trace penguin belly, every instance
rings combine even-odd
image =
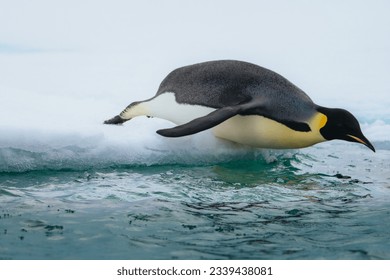
[[[296,131],[288,127],[283,124],[268,118],[262,116],[256,115],[243,116],[237,115],[214,127],[212,130],[215,136],[223,139],[242,144],[260,148],[285,149],[290,149],[307,147],[317,143],[325,141],[321,134],[317,131],[301,132],[303,131]]]

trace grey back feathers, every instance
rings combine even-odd
[[[232,106],[249,102],[254,99],[261,99],[262,107],[257,111],[255,107],[241,114],[257,114],[280,121],[287,121],[302,122],[306,120],[315,113],[316,106],[309,97],[301,90],[282,76],[268,69],[246,62],[230,60],[223,60],[221,61],[213,61],[196,64],[179,68],[171,72],[162,82],[156,95],[162,94],[166,92],[174,92],[178,103],[197,105],[201,105],[214,108],[221,108],[227,106]]]

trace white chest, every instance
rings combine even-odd
[[[151,100],[143,103],[141,106],[145,108],[143,114],[144,114],[168,120],[178,125],[186,123],[192,120],[206,115],[210,113],[216,109],[198,105],[181,104],[177,103],[175,99],[174,93],[168,92],[162,94]]]

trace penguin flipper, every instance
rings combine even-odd
[[[259,107],[259,102],[255,101],[252,101],[247,103],[231,106],[224,107],[216,110],[203,117],[197,118],[187,123],[171,128],[167,129],[163,129],[156,131],[159,135],[167,137],[180,137],[194,134],[213,127],[234,116],[241,113],[245,114],[246,112],[254,107]]]

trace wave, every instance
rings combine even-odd
[[[236,145],[229,142],[217,139],[207,131],[194,136],[175,139],[164,138],[154,133],[158,127],[157,122],[147,124],[149,120],[134,120],[134,123],[122,127],[102,125],[95,127],[95,131],[81,132],[71,132],[28,130],[0,129],[0,172],[23,172],[37,170],[82,170],[94,168],[106,168],[116,166],[141,166],[176,164],[193,165],[200,165],[233,160],[249,159],[251,160],[262,159],[268,162],[273,161],[275,154],[271,154],[261,150]]]

